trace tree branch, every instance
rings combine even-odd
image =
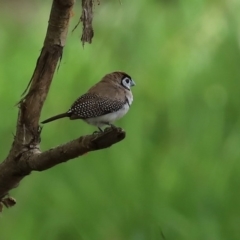
[[[85,154],[91,151],[107,148],[116,143],[124,139],[125,137],[125,132],[120,128],[107,128],[104,132],[100,132],[95,134],[84,136],[81,137],[64,144],[56,147],[45,152],[38,154],[32,156],[27,163],[31,170],[42,171],[50,168],[60,163],[62,163]]]
[[[51,12],[47,31],[43,46],[31,79],[25,91],[26,95],[19,101],[19,110],[16,131],[16,135],[9,153],[7,157],[0,165],[0,213],[4,204],[7,207],[15,205],[15,200],[8,196],[8,192],[13,188],[17,187],[21,180],[28,175],[34,170],[41,171],[48,169],[56,165],[82,155],[88,152],[106,148],[124,139],[126,134],[121,128],[107,128],[104,132],[81,137],[72,141],[41,153],[39,145],[40,143],[41,128],[39,125],[39,120],[42,108],[48,93],[56,67],[61,59],[67,36],[70,19],[72,15],[72,9],[74,4],[74,0],[53,0]],[[91,8],[84,8],[83,11],[86,15],[82,20],[84,25],[92,22],[92,0],[82,0],[82,6],[87,3],[91,4]]]

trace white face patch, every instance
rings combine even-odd
[[[130,78],[128,77],[126,77],[122,79],[122,84],[126,89],[131,90],[129,89],[133,86],[135,86],[135,82]]]

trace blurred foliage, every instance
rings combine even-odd
[[[155,240],[164,239],[191,240],[240,240],[240,208],[240,113],[239,109],[240,103],[239,91],[240,87],[240,29],[240,2],[236,0],[223,1],[219,0],[206,1],[202,0],[152,0],[126,1],[117,1],[101,1],[100,5],[96,5],[94,23],[95,35],[92,44],[83,48],[80,42],[81,28],[71,32],[78,20],[81,9],[80,1],[76,2],[68,38],[60,68],[55,74],[53,83],[42,113],[42,119],[66,111],[74,100],[102,77],[106,73],[116,70],[123,70],[130,74],[137,84],[133,89],[134,101],[129,113],[116,123],[127,131],[127,136],[125,140],[108,149],[91,153],[41,173],[34,172],[21,182],[20,186],[10,193],[18,200],[16,206],[3,212],[0,217],[0,239],[37,240],[47,239],[56,240],[74,239],[85,240]],[[0,13],[0,105],[2,114],[0,130],[2,144],[0,155],[3,160],[9,151],[15,130],[17,111],[15,105],[30,79],[45,36],[51,1],[7,1],[1,4]],[[43,127],[41,148],[44,150],[82,135],[92,133],[96,129],[80,121],[71,121],[63,119]]]

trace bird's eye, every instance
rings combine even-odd
[[[127,77],[125,77],[122,81],[123,83],[128,84],[130,83],[130,79]]]
[[[125,88],[129,90],[130,90],[130,88],[132,85],[132,80],[128,77],[126,77],[122,79],[121,85]]]

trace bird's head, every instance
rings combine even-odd
[[[126,73],[125,72],[117,71],[115,72],[113,72],[106,75],[104,77],[102,80],[103,81],[107,81],[107,82],[111,81],[114,84],[119,86],[119,85],[123,87],[128,90],[130,90],[130,88],[136,85],[132,78]]]

